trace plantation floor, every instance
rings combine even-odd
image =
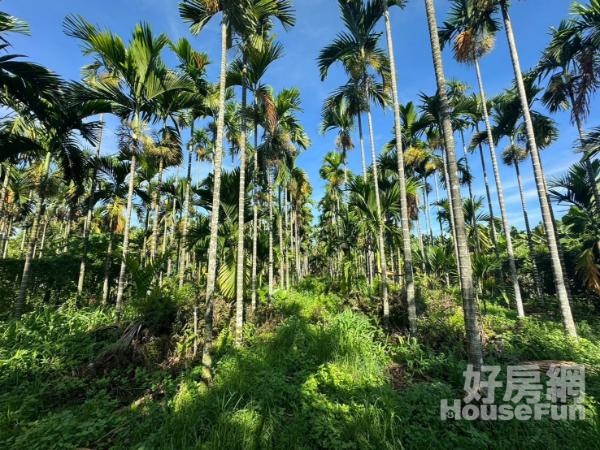
[[[588,337],[577,342],[567,341],[558,324],[530,319],[518,325],[510,311],[490,305],[485,318],[488,364],[514,364],[522,361],[551,359],[574,361],[587,365],[587,397],[585,422],[472,422],[462,421],[442,422],[439,418],[440,400],[464,397],[462,373],[466,368],[462,346],[462,322],[459,307],[429,305],[421,324],[419,340],[404,338],[398,334],[388,338],[369,318],[334,295],[312,291],[278,293],[272,305],[262,307],[260,326],[247,325],[245,346],[235,349],[227,329],[221,332],[215,346],[216,373],[211,389],[202,384],[200,365],[174,370],[172,365],[152,363],[153,350],[159,353],[160,339],[145,347],[133,361],[121,360],[114,344],[124,331],[114,325],[113,313],[94,310],[43,311],[27,315],[20,324],[4,322],[0,339],[0,448],[21,449],[84,448],[203,449],[387,449],[459,448],[464,449],[600,449],[600,428],[598,416],[600,349],[593,327],[584,325],[583,330]]]

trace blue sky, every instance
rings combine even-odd
[[[79,44],[63,34],[62,23],[66,15],[76,13],[127,38],[136,22],[150,22],[156,32],[163,32],[173,39],[189,37],[197,49],[208,53],[215,63],[219,54],[219,32],[217,22],[210,23],[200,36],[192,37],[178,16],[177,0],[54,0],[50,2],[35,0],[3,0],[2,9],[29,22],[33,36],[12,38],[16,51],[27,55],[33,60],[49,67],[68,79],[78,79],[81,67],[88,61],[81,54]],[[291,31],[277,30],[278,38],[285,47],[285,56],[272,67],[265,80],[277,90],[294,86],[301,88],[303,103],[302,121],[313,142],[312,148],[299,157],[298,165],[307,171],[314,187],[316,199],[320,198],[323,188],[318,172],[324,155],[334,148],[335,134],[320,136],[318,132],[321,104],[331,90],[345,82],[342,70],[333,70],[326,82],[321,82],[315,61],[321,48],[332,40],[341,29],[336,0],[296,0],[297,24]],[[409,0],[406,10],[392,10],[392,17],[401,102],[415,101],[421,91],[430,94],[436,92],[423,1]],[[511,13],[523,69],[533,67],[548,41],[548,29],[567,16],[570,0],[531,0],[514,2]],[[548,179],[559,175],[578,159],[571,149],[576,139],[576,132],[569,122],[568,113],[555,115],[561,131],[560,139],[549,149],[544,151],[543,159]],[[491,96],[500,92],[511,84],[513,76],[504,34],[500,33],[494,52],[482,61],[482,70],[487,92]],[[523,224],[513,168],[501,167],[510,223],[521,228]],[[531,164],[527,162],[521,167],[532,221],[537,224],[540,217]],[[458,78],[473,87],[477,84],[472,69],[454,62],[447,51],[444,60],[447,79]],[[376,111],[374,117],[377,150],[381,149],[390,136],[393,118],[390,112]],[[474,190],[477,195],[485,195],[478,156],[474,155],[469,161],[475,177]],[[449,5],[448,0],[436,0],[439,24],[445,16]],[[360,173],[359,151],[350,154],[350,168]],[[198,179],[206,175],[209,166],[199,165],[194,168],[194,177]],[[108,138],[102,152],[110,153],[115,151],[114,139]],[[598,98],[593,99],[591,119],[598,110]],[[216,81],[217,63],[209,71],[212,80]],[[225,163],[228,168],[236,164],[229,160]],[[115,122],[110,122],[108,128],[114,130]]]

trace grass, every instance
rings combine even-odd
[[[200,379],[201,367],[196,365],[176,371],[157,364],[125,364],[91,370],[99,355],[111,348],[123,330],[113,325],[114,317],[111,311],[58,309],[28,314],[20,324],[6,322],[0,340],[0,447],[20,449],[81,448],[196,449],[380,449],[463,448],[519,449],[600,448],[600,426],[598,416],[600,346],[593,340],[597,333],[593,326],[583,326],[584,337],[577,341],[567,339],[558,324],[535,318],[518,323],[512,312],[491,303],[483,322],[486,330],[486,363],[505,365],[523,361],[547,359],[569,360],[587,365],[587,413],[585,422],[532,421],[528,422],[442,422],[439,418],[440,400],[462,398],[463,375],[466,366],[462,341],[463,326],[460,310],[452,300],[435,298],[421,317],[419,339],[397,335],[386,336],[371,318],[349,308],[341,298],[306,285],[303,291],[279,292],[271,305],[263,306],[259,325],[247,325],[245,346],[235,349],[228,327],[221,332],[215,346],[215,384],[208,389]]]

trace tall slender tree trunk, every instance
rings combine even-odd
[[[387,267],[384,233],[384,217],[381,206],[379,187],[378,171],[375,147],[375,142],[372,117],[370,109],[367,112],[371,149],[372,169],[376,203],[376,207],[378,223],[378,231],[379,263],[381,272],[382,306],[382,310],[383,314],[382,319],[384,327],[389,327],[389,307],[388,290]]]
[[[5,163],[1,166],[2,170],[3,179],[2,186],[0,189],[0,214],[4,213],[4,209],[6,201],[6,196],[8,188],[10,177],[10,167],[8,163]]]
[[[205,327],[205,341],[202,356],[202,362],[205,380],[210,383],[212,379],[212,360],[211,351],[213,336],[213,319],[214,299],[217,265],[217,251],[220,205],[220,198],[222,167],[225,112],[226,89],[227,47],[228,27],[225,18],[221,25],[221,56],[219,90],[219,104],[217,124],[217,132],[214,159],[214,180],[210,227],[210,236],[208,252],[208,262],[206,296]]]
[[[464,132],[461,128],[460,133],[464,160],[465,162],[465,169],[468,176],[467,182],[467,186],[469,195],[469,198],[473,203],[474,201],[471,174],[470,167],[465,139]]]
[[[362,171],[363,179],[366,183],[367,179],[367,170],[364,139],[362,120],[362,115],[360,111],[357,115],[358,122],[359,136],[359,143],[361,155]]]
[[[7,215],[7,218],[3,221],[0,217],[0,255],[2,252],[2,250],[5,246],[6,241],[7,243],[8,237],[8,232],[10,228],[9,222],[10,223],[12,219]]]
[[[257,291],[258,258],[257,254],[258,250],[258,178],[258,123],[255,119],[254,126],[254,143],[253,166],[253,171],[252,175],[253,179],[253,210],[252,233],[252,253],[251,298],[250,313],[253,318],[256,309]],[[257,104],[257,100],[255,96],[254,101],[255,107]]]
[[[72,229],[72,227],[74,220],[74,205],[72,205],[69,209],[68,217],[65,231],[63,239],[63,244],[62,253],[65,254],[68,252],[68,246]]]
[[[427,177],[425,177],[424,182],[424,187],[423,191],[425,207],[425,211],[428,230],[428,232],[431,242],[433,242],[433,228],[431,218],[429,199],[428,184]]]
[[[420,218],[420,214],[418,214],[417,217],[416,221],[417,229],[417,235],[419,246],[419,250],[421,255],[422,265],[422,270],[425,275],[427,275],[426,264],[426,258],[424,242],[423,238]],[[418,205],[418,197],[417,199],[417,207]]]
[[[453,191],[452,200],[452,208],[454,209],[457,243],[460,261],[459,270],[461,285],[469,362],[473,365],[475,370],[479,371],[483,363],[483,357],[481,345],[481,330],[478,318],[478,308],[475,300],[472,270],[468,249],[464,215],[461,198],[453,133],[450,117],[450,107],[446,91],[446,83],[443,68],[442,55],[439,41],[438,30],[433,0],[425,0],[433,58],[442,112],[444,137],[447,153],[449,166],[450,184]]]
[[[512,62],[526,126],[527,138],[533,166],[535,180],[542,213],[542,219],[547,237],[557,294],[566,331],[571,336],[576,337],[577,333],[572,314],[565,282],[565,278],[559,256],[557,236],[553,224],[551,207],[547,196],[544,173],[537,145],[526,92],[511,22],[508,12],[508,6],[505,0],[501,0],[501,9]]]
[[[401,253],[401,251],[400,246],[396,246],[396,252],[398,264],[398,282],[400,286],[404,286],[403,272],[401,267],[403,259]]]
[[[37,258],[39,260],[43,259],[43,255],[46,242],[47,230],[49,222],[49,218],[43,217],[42,220],[44,224],[42,230],[42,234],[39,248],[39,252]],[[35,250],[34,253],[34,259],[36,259],[35,256]]]
[[[45,208],[45,199],[46,183],[48,178],[51,156],[50,152],[46,152],[43,171],[43,175],[38,188],[38,203],[28,238],[29,238],[27,248],[20,286],[17,294],[16,309],[15,314],[18,321],[21,317],[25,306],[26,296],[31,274],[31,264],[33,257],[34,251],[37,241],[38,227]]]
[[[157,185],[153,194],[153,215],[152,232],[151,243],[150,260],[153,264],[157,256],[158,248],[159,224],[160,216],[160,200],[163,181],[164,163],[164,159],[160,158],[159,162],[158,179]]]
[[[4,218],[5,216],[6,199],[10,177],[10,167],[8,163],[6,163],[1,166],[3,169],[3,179],[2,186],[0,189],[0,231],[1,229],[0,238],[0,248],[5,248],[5,243],[8,239],[9,234],[5,232],[3,226],[5,222]],[[7,226],[9,221],[10,220],[6,220]]]
[[[153,208],[152,205],[146,206],[146,210],[144,216],[144,221],[143,236],[144,236],[142,245],[141,256],[142,261],[144,265],[146,265],[148,241],[148,230],[150,218],[150,212]]]
[[[126,282],[126,269],[129,246],[130,233],[134,191],[136,175],[136,165],[137,159],[134,153],[131,158],[127,201],[123,239],[121,261],[117,287],[116,308],[117,314],[121,314],[123,305],[123,298]]]
[[[496,150],[487,105],[487,101],[480,69],[478,60],[475,60],[475,65],[480,93],[483,113],[487,134],[488,144],[490,152],[497,193],[506,241],[509,264],[509,268],[512,282],[515,301],[519,318],[525,317],[525,315],[519,283],[513,246],[511,232],[511,226],[508,219],[504,195],[496,154]]]
[[[490,190],[489,181],[485,159],[483,149],[483,147],[480,143],[478,146],[481,162],[482,168],[487,201],[488,205],[488,209],[490,218],[490,230],[492,242],[493,243],[496,254],[499,252],[497,240],[496,230],[495,223],[495,217],[493,208],[492,203],[492,198]],[[476,131],[479,133],[479,128],[477,127]]]
[[[167,277],[170,277],[173,271],[174,262],[178,264],[180,258],[179,257],[180,244],[181,240],[177,235],[177,203],[176,199],[173,199],[171,213],[171,232],[169,235],[167,242],[170,248],[172,248],[176,238],[177,237],[177,246],[175,246],[175,251],[171,250],[170,249],[167,264]],[[175,190],[178,191],[180,183],[179,176],[179,165],[176,169],[175,182]],[[166,251],[166,246],[165,249],[163,253]],[[175,254],[175,257],[172,256]]]
[[[543,287],[535,256],[535,251],[530,224],[522,182],[519,163],[515,158],[514,165],[516,174],[522,209],[523,213],[527,236],[528,245],[533,269],[534,280],[538,297],[543,300]]]
[[[289,251],[290,253],[289,258],[290,284],[298,281],[298,276],[296,269],[296,246],[294,230],[294,200],[292,191],[289,191],[289,203],[288,201],[289,209],[289,216],[287,232],[289,239],[290,244]]]
[[[244,245],[245,237],[245,225],[246,161],[247,157],[246,152],[246,121],[245,117],[247,104],[247,88],[243,82],[242,93],[242,123],[240,135],[239,150],[240,159],[239,166],[240,175],[239,186],[238,211],[238,228],[237,251],[236,281],[235,343],[240,346],[243,338],[244,287],[245,257]],[[246,69],[244,66],[244,80],[245,78]]]
[[[20,247],[20,256],[23,257],[24,255],[26,240],[29,233],[30,229],[24,228],[22,232],[22,237]]]
[[[392,274],[392,278],[393,282],[397,282],[397,278],[396,275],[397,273],[395,261],[393,249],[392,244],[388,245],[388,253],[390,256],[390,270]]]
[[[274,247],[273,224],[274,215],[273,212],[273,185],[271,169],[267,167],[268,198],[269,220],[268,227],[269,240],[268,259],[268,297],[270,302],[272,300],[274,288]]]
[[[278,279],[279,289],[285,289],[284,278],[285,271],[284,262],[284,245],[282,219],[282,192],[281,186],[278,186],[278,199],[277,203],[278,211],[277,217],[278,237],[279,248],[278,267]]]
[[[439,181],[437,176],[437,172],[434,172],[434,176],[435,196],[437,205],[438,215],[438,222],[440,233],[440,237],[444,238],[444,231],[442,222],[442,218],[439,213],[440,211],[440,204],[441,198],[440,200],[439,185]]]
[[[168,217],[166,213],[163,222],[163,231],[161,241],[161,254],[163,257],[166,253],[166,250],[168,238],[168,229],[169,231],[168,222]]]
[[[33,259],[36,246],[36,241],[40,218],[40,214],[36,212],[28,237],[27,251],[24,264],[20,287],[17,295],[16,312],[16,317],[18,321],[21,318],[25,304],[27,290],[30,279],[31,263]],[[42,203],[39,201],[39,208],[42,208]]]
[[[289,289],[290,287],[289,249],[289,245],[291,245],[291,240],[288,235],[289,226],[288,203],[288,193],[287,188],[284,187],[283,192],[283,230],[284,246],[283,253],[284,267],[285,285],[285,289]]]
[[[112,261],[113,247],[114,238],[113,221],[112,217],[109,222],[109,238],[107,251],[105,256],[104,267],[104,275],[102,295],[102,304],[105,305],[108,303],[110,288],[110,274]]]
[[[9,244],[10,242],[10,238],[12,234],[13,224],[13,220],[12,216],[11,216],[8,221],[4,242],[2,244],[2,259],[6,259],[8,255]]]
[[[290,190],[289,213],[289,225],[288,234],[289,232],[291,246],[290,247],[291,254],[290,259],[290,272],[292,268],[295,275],[292,280],[296,283],[299,282],[299,274],[297,268],[297,246],[298,244],[296,239],[295,228],[296,215],[295,214],[293,193]]]
[[[299,282],[303,275],[302,273],[301,260],[301,244],[299,228],[299,218],[298,211],[294,209],[294,229],[296,244],[296,269]]]
[[[183,287],[184,280],[185,276],[188,233],[189,225],[190,203],[191,192],[192,174],[193,141],[191,141],[188,150],[188,159],[184,200],[182,215],[182,223],[181,244],[179,253],[178,270],[178,278],[179,288]],[[191,130],[192,140],[194,133],[194,121],[192,121]]]
[[[460,133],[463,150],[463,155],[465,162],[465,167],[468,177],[467,183],[470,203],[473,209],[473,213],[471,219],[471,225],[473,229],[475,238],[475,254],[479,254],[481,250],[479,238],[478,225],[476,216],[475,205],[475,201],[473,193],[471,174],[466,144],[465,141],[464,132],[461,128]]]
[[[449,172],[448,167],[447,151],[443,149],[443,156],[442,154],[443,161],[444,177],[445,185],[448,196],[448,200],[450,225],[450,229],[452,238],[452,242],[454,251],[456,263],[459,274],[460,272],[460,259],[456,233],[455,212],[453,208],[453,193],[451,185]],[[459,284],[461,281],[460,276],[459,278]]]
[[[78,296],[81,296],[83,291],[86,268],[87,260],[87,256],[89,249],[89,240],[94,204],[94,196],[96,189],[96,184],[97,170],[95,165],[91,176],[92,177],[85,221],[84,220],[83,235],[83,248],[78,280],[77,289]],[[101,151],[104,127],[102,126],[100,130],[99,138],[96,150],[96,159],[98,159]],[[103,114],[100,118],[100,122],[103,123]]]
[[[410,231],[405,169],[402,139],[402,126],[400,116],[400,106],[394,49],[390,17],[387,1],[384,1],[385,8],[384,14],[389,60],[390,58],[392,90],[396,144],[399,188],[400,188],[401,225],[404,262],[405,289],[408,308],[409,325],[411,333],[415,334],[417,331],[417,317],[415,297],[414,274]]]

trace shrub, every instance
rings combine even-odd
[[[141,318],[144,324],[154,333],[158,335],[169,333],[172,329],[177,313],[177,305],[174,299],[174,295],[168,290],[159,287],[155,287],[146,295],[139,295],[132,301],[132,306]]]

